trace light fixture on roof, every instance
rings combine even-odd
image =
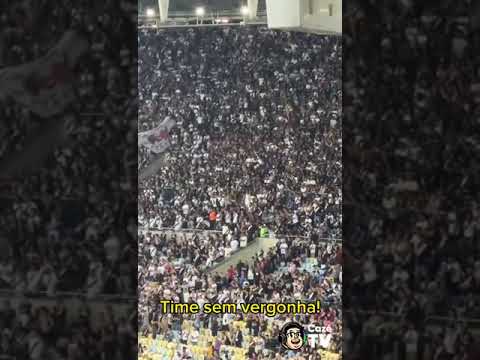
[[[155,10],[152,8],[147,8],[146,11],[146,15],[149,17],[154,17],[155,15]]]
[[[205,9],[202,7],[197,7],[195,11],[196,15],[200,17],[205,15]]]
[[[247,16],[249,13],[249,8],[246,6],[242,6],[241,9],[241,13],[243,16]]]

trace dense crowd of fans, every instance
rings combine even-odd
[[[281,327],[288,321],[294,320],[304,324],[315,324],[329,328],[329,341],[328,350],[340,353],[342,328],[341,289],[341,253],[340,246],[332,243],[321,244],[314,240],[299,239],[282,240],[272,249],[265,253],[261,252],[248,264],[241,261],[228,269],[226,274],[203,272],[191,262],[181,256],[170,259],[157,254],[145,258],[146,262],[156,256],[161,257],[160,264],[145,271],[145,285],[140,294],[139,311],[140,331],[143,335],[152,334],[168,341],[203,346],[220,356],[224,352],[234,354],[236,348],[244,348],[249,359],[272,358],[279,350],[277,336]],[[229,314],[215,315],[198,314],[194,315],[181,315],[162,312],[160,300],[170,299],[178,303],[197,303],[201,306],[206,303],[293,303],[299,300],[307,302],[318,300],[322,303],[322,311],[313,315],[278,315],[273,318],[262,315]]]
[[[81,301],[74,306],[67,300],[57,300],[53,302],[23,301],[15,305],[11,304],[15,299],[2,300],[0,307],[0,326],[2,330],[1,334],[0,353],[2,359],[40,360],[47,359],[57,360],[74,359],[134,359],[137,355],[137,306],[119,305],[93,306]]]
[[[129,90],[136,87],[136,59],[127,54],[118,61],[125,45],[122,33],[127,33],[135,23],[130,24],[126,14],[117,6],[109,4],[110,16],[104,15],[105,8],[99,9],[99,19],[92,20],[84,8],[50,7],[45,3],[38,13],[32,13],[21,7],[7,6],[1,9],[2,32],[1,51],[3,65],[10,66],[35,60],[54,46],[68,29],[74,29],[88,39],[96,53],[86,55],[75,70],[78,79],[79,99],[55,120],[65,125],[65,143],[59,145],[35,173],[20,177],[10,176],[2,182],[1,236],[8,251],[3,253],[0,277],[0,288],[15,289],[22,292],[90,291],[94,293],[111,292],[136,292],[136,279],[130,274],[121,281],[121,268],[136,263],[136,230],[135,207],[125,205],[136,203],[134,178],[136,147],[123,145],[126,138],[133,145],[136,141],[136,99]],[[0,155],[3,164],[29,146],[22,138],[32,140],[32,134],[22,124],[48,123],[49,119],[41,119],[8,96],[1,100],[3,150]],[[48,21],[51,26],[38,33],[32,33],[36,21]],[[50,143],[56,139],[45,139]],[[113,86],[116,92],[109,92]],[[121,227],[121,232],[113,230]]]
[[[321,313],[296,318],[299,322],[329,325],[329,350],[339,353],[341,345],[341,248],[334,240],[341,237],[341,38],[273,31],[263,27],[249,27],[172,30],[144,30],[139,32],[139,132],[152,130],[166,119],[174,121],[167,150],[161,155],[152,154],[147,146],[139,150],[139,174],[155,164],[162,163],[155,174],[139,182],[139,258],[139,325],[142,336],[153,336],[159,343],[143,347],[143,353],[148,354],[153,346],[164,355],[179,359],[195,358],[250,359],[274,359],[282,354],[277,335],[283,324],[293,317],[287,315],[267,316],[238,314],[181,316],[161,312],[160,300],[169,299],[179,302],[261,303],[266,302],[321,301],[324,307]],[[263,251],[230,267],[226,273],[211,272],[213,267],[259,236],[274,236],[281,240],[272,249]],[[319,354],[311,348],[305,355],[310,359],[317,359]],[[169,350],[171,343],[179,344]]]
[[[478,234],[478,156],[479,139],[474,134],[478,127],[478,62],[471,57],[479,48],[478,30],[474,33],[469,1],[414,2],[410,1],[363,2],[354,0],[345,8],[344,29],[344,149],[345,194],[352,194],[345,201],[346,230],[345,241],[347,284],[344,299],[345,306],[373,312],[371,317],[364,314],[346,314],[344,327],[348,330],[348,348],[355,349],[347,359],[390,358],[397,352],[401,359],[478,359],[472,323],[463,323],[461,318],[478,316],[480,304],[476,295],[480,285]],[[375,340],[379,345],[375,348],[366,344]],[[451,320],[437,320],[439,315]]]
[[[226,224],[235,236],[245,235],[248,228],[265,225],[276,234],[296,234],[340,237],[341,171],[341,53],[339,39],[270,31],[266,28],[247,27],[242,29],[224,28],[207,30],[163,31],[147,30],[139,32],[139,132],[152,129],[168,116],[176,122],[171,135],[171,145],[157,174],[141,183],[139,190],[139,215],[142,221],[155,219],[158,227],[214,229],[221,230],[220,224]],[[139,153],[140,172],[151,157],[145,149]]]
[[[348,289],[343,302],[377,314],[348,313],[344,316],[335,304],[341,291],[336,246],[323,246],[315,239],[341,237],[341,140],[340,40],[294,33],[278,33],[262,28],[192,30],[140,33],[140,131],[150,129],[167,116],[175,120],[170,149],[158,174],[140,184],[140,223],[146,227],[219,231],[188,239],[147,234],[140,235],[140,288],[146,290],[153,280],[159,283],[141,297],[141,330],[167,337],[165,325],[181,341],[188,329],[224,332],[213,349],[229,344],[247,347],[251,358],[269,349],[268,341],[276,328],[262,317],[239,319],[215,319],[165,319],[155,311],[155,296],[186,298],[211,296],[238,299],[285,299],[298,285],[301,296],[322,298],[326,305],[321,321],[333,319],[337,333],[344,318],[346,358],[401,357],[426,360],[474,358],[472,330],[458,319],[480,313],[478,298],[466,294],[478,291],[480,276],[477,239],[479,210],[475,190],[478,180],[475,131],[478,108],[478,64],[468,58],[478,50],[478,35],[470,33],[468,2],[357,2],[345,6],[345,103],[344,112],[347,164],[345,186],[354,197],[345,199],[351,224],[365,223],[348,230],[347,264],[359,265],[347,270]],[[120,202],[115,209],[103,204],[127,197],[136,203],[135,184],[129,183],[133,152],[120,138],[136,143],[136,124],[128,130],[127,121],[136,118],[136,60],[125,46],[128,22],[118,3],[109,0],[99,7],[97,17],[90,17],[79,7],[37,1],[28,9],[8,1],[0,3],[0,60],[2,67],[28,62],[46,53],[69,27],[79,30],[90,39],[94,54],[74,69],[79,80],[79,99],[57,120],[66,122],[66,145],[58,148],[38,175],[2,187],[0,214],[1,241],[0,288],[28,295],[82,291],[89,295],[136,291],[136,278],[129,269],[136,263],[136,221]],[[61,308],[34,310],[19,305],[17,310],[5,303],[1,310],[1,353],[21,359],[99,358],[101,353],[128,360],[133,353],[110,340],[117,331],[133,336],[126,320],[111,322],[96,333],[86,325],[82,310],[64,321]],[[24,150],[44,121],[10,98],[0,100],[0,158],[12,158]],[[244,236],[252,240],[262,226],[277,234],[305,236],[305,240],[286,240],[270,253],[258,255],[252,265],[240,264],[225,276],[215,278],[204,270],[237,249]],[[139,151],[140,172],[151,163],[152,156],[144,149]],[[450,325],[431,323],[438,314],[456,320]],[[120,222],[129,226],[119,234],[109,231]],[[90,344],[91,354],[78,354],[80,345]],[[122,154],[124,168],[109,160]],[[318,262],[310,269],[306,256]],[[253,335],[254,342],[246,344],[246,335]],[[179,283],[190,284],[186,289],[174,286]],[[436,7],[437,17],[425,5]],[[238,332],[243,320],[247,330]]]
[[[122,7],[126,2],[105,1],[101,4],[88,1],[56,3],[41,0],[33,2],[3,1],[0,5],[0,63],[5,69],[39,59],[55,46],[67,30],[73,30],[90,42],[90,49],[73,70],[77,98],[65,111],[48,119],[40,117],[7,93],[0,100],[0,167],[1,184],[0,195],[0,288],[3,297],[12,299],[11,309],[1,310],[1,355],[23,360],[44,359],[132,359],[137,344],[121,343],[122,353],[117,354],[117,333],[124,332],[127,323],[107,322],[96,330],[89,328],[88,319],[81,313],[70,313],[66,321],[61,313],[55,314],[51,305],[34,312],[20,309],[16,300],[24,296],[49,297],[69,293],[71,297],[80,292],[90,299],[102,294],[129,294],[135,298],[137,289],[135,272],[137,260],[136,201],[136,121],[137,117],[136,92],[137,81],[136,39],[127,40],[136,33],[136,19]],[[54,152],[40,156],[30,149],[33,144],[47,144]],[[128,335],[135,339],[136,331],[128,330]],[[4,89],[11,84],[2,83],[2,94]],[[31,158],[43,159],[37,164]],[[135,320],[131,329],[137,329]],[[90,353],[83,353],[88,347]]]

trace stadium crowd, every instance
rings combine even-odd
[[[2,174],[1,201],[1,238],[8,251],[2,253],[0,280],[0,289],[13,289],[26,293],[87,290],[92,294],[122,292],[136,293],[136,278],[120,269],[136,263],[136,217],[131,205],[136,203],[134,178],[136,150],[123,144],[118,140],[128,138],[133,145],[136,141],[136,100],[130,91],[133,86],[136,94],[136,60],[126,55],[117,63],[118,54],[125,51],[121,32],[128,32],[130,25],[123,10],[111,4],[107,8],[119,16],[91,18],[81,6],[71,9],[53,6],[51,13],[47,12],[47,3],[40,13],[33,15],[21,6],[9,5],[2,9],[2,27],[5,31],[1,43],[2,65],[7,66],[32,61],[43,55],[56,44],[67,29],[78,31],[91,42],[92,49],[104,49],[88,53],[74,70],[78,81],[79,99],[54,120],[65,123],[64,143],[60,144],[35,173],[19,177]],[[50,120],[41,118],[9,97],[1,99],[3,149],[0,154],[3,165],[31,144],[21,139],[32,139],[31,135],[22,124],[46,123]],[[49,15],[40,21],[47,21],[53,26],[38,34],[32,32],[35,22],[44,11]],[[117,224],[125,224],[120,233],[114,232]],[[117,41],[105,44],[109,35]],[[113,161],[119,153],[122,157],[118,163]],[[119,30],[118,34],[106,32]]]
[[[329,325],[331,333],[324,347],[338,354],[341,347],[341,253],[335,239],[341,238],[341,43],[339,38],[273,31],[262,26],[158,31],[149,29],[139,32],[139,132],[151,130],[168,118],[176,123],[170,133],[168,149],[161,155],[153,154],[148,145],[139,150],[139,174],[161,160],[161,165],[154,175],[139,181],[139,257],[139,327],[142,335],[154,337],[142,349],[145,356],[153,349],[174,358],[273,359],[279,356],[278,331],[289,317],[281,314],[270,320],[267,316],[234,314],[182,316],[162,313],[159,300],[170,299],[179,302],[255,303],[321,299],[324,308],[320,314],[297,318],[301,322]],[[252,259],[245,259],[221,274],[212,272],[213,267],[259,236],[275,236],[281,239],[274,248],[257,253]],[[320,355],[311,349],[304,354],[309,359],[317,359]]]
[[[281,327],[288,321],[294,320],[303,324],[314,324],[328,328],[327,345],[321,344],[334,352],[340,352],[342,327],[341,290],[341,247],[335,244],[320,244],[316,241],[303,239],[281,240],[278,245],[266,253],[261,252],[248,264],[241,261],[235,266],[231,266],[225,275],[200,271],[193,263],[181,262],[176,264],[166,261],[155,270],[146,273],[145,286],[140,293],[139,313],[140,331],[143,335],[152,334],[168,341],[197,346],[207,349],[206,354],[231,357],[243,347],[249,359],[258,358],[272,358],[279,349],[277,336]],[[161,310],[160,301],[165,299],[183,303],[196,303],[202,306],[206,303],[236,304],[245,303],[293,303],[299,300],[307,302],[318,300],[322,303],[322,311],[313,315],[302,315],[280,314],[272,318],[265,315],[242,314],[239,310],[237,314],[208,315],[204,314],[188,315],[169,314]]]
[[[114,304],[105,306],[91,305],[81,301],[73,305],[67,303],[72,300],[34,301],[28,301],[22,300],[14,306],[13,302],[19,299],[7,299],[2,301],[0,308],[1,339],[0,348],[1,359],[37,360],[50,359],[55,360],[78,359],[134,359],[137,355],[137,310],[136,306]]]
[[[350,359],[378,358],[387,359],[454,360],[479,359],[478,338],[472,335],[477,331],[476,324],[465,319],[480,316],[478,293],[480,281],[478,202],[478,138],[475,134],[478,127],[478,92],[479,66],[473,56],[479,48],[478,33],[469,1],[381,2],[352,1],[344,9],[344,159],[344,191],[345,217],[349,219],[345,224],[344,233],[346,289],[344,295],[344,306],[366,311],[345,314],[345,340],[351,352],[343,354]],[[377,342],[377,347],[366,345]]]
[[[11,305],[1,309],[1,359],[132,359],[138,344],[130,342],[117,343],[117,333],[124,333],[134,340],[136,335],[136,318],[130,330],[126,321],[114,322],[107,319],[102,328],[90,328],[88,315],[68,309],[68,320],[62,312],[56,313],[51,299],[62,295],[70,299],[87,296],[88,302],[100,295],[130,294],[134,298],[137,290],[136,265],[137,261],[136,198],[136,140],[137,127],[136,82],[137,78],[136,39],[128,40],[128,36],[136,34],[136,13],[130,13],[117,2],[107,1],[101,4],[88,1],[56,3],[41,0],[33,2],[2,1],[0,5],[0,62],[2,70],[39,59],[55,46],[68,30],[75,31],[90,42],[90,49],[73,70],[76,99],[62,113],[45,119],[3,91],[13,84],[2,83],[0,106],[0,132],[2,139],[0,146],[0,297],[11,300]],[[53,151],[45,156],[37,153],[38,147],[32,149],[33,144],[48,145]],[[33,309],[46,300],[44,309],[33,310],[18,303],[20,299],[27,299]],[[127,49],[128,44],[135,44],[135,48]],[[58,128],[59,123],[62,131],[49,130]],[[132,146],[125,146],[126,138]]]
[[[139,89],[140,112],[139,132],[152,129],[168,116],[176,123],[171,135],[171,145],[157,174],[139,184],[139,215],[143,222],[155,220],[157,227],[182,229],[193,228],[221,230],[220,224],[225,224],[235,236],[245,235],[250,227],[267,226],[274,233],[292,235],[318,233],[320,237],[342,235],[339,216],[341,200],[341,131],[340,44],[337,39],[274,32],[265,28],[248,27],[240,29],[225,28],[202,31],[191,29],[183,31],[141,31],[139,35]],[[141,171],[151,156],[145,149],[139,152]]]

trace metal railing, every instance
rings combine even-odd
[[[200,18],[204,19],[230,18],[234,17],[247,18],[246,16],[242,14],[240,10],[218,10],[209,12],[200,17],[193,11],[169,11],[168,16],[168,20],[179,18],[186,18],[194,20],[195,19]],[[139,21],[141,20],[160,21],[160,17],[158,14],[154,16],[150,16],[139,14],[138,17]],[[267,10],[257,10],[257,18],[267,17]]]
[[[286,239],[294,238],[293,239],[297,238],[304,239],[308,239],[308,237],[306,236],[290,235],[286,235],[278,234],[280,235],[275,234],[275,238],[281,239],[285,238]],[[328,242],[332,241],[333,242],[338,243],[342,242],[342,238],[341,238],[321,237],[317,239],[321,241],[319,242]]]
[[[138,226],[138,231],[140,232],[161,233],[169,232],[184,233],[201,233],[205,232],[206,233],[221,234],[222,232],[218,230],[200,229],[194,229],[190,228],[186,229],[182,229],[176,230],[178,229],[168,227],[156,228],[150,228],[143,226]]]
[[[139,226],[137,230],[144,232],[155,232],[159,233],[168,231],[169,232],[197,232],[218,233],[222,232],[218,230],[200,229],[189,228],[187,229],[181,229],[177,230],[174,228],[168,227],[154,228],[150,228],[143,226]],[[274,237],[278,239],[287,238],[293,238],[308,239],[308,236],[293,235],[279,234],[273,234],[269,237]],[[326,241],[331,241],[340,242],[343,240],[340,238],[320,237],[319,240]]]
[[[258,10],[256,18],[250,19],[238,10],[223,10],[219,11],[211,12],[200,17],[191,11],[173,11],[169,12],[167,22],[162,22],[158,14],[154,16],[138,15],[138,24],[139,28],[171,28],[192,27],[235,26],[247,24],[250,25],[262,25],[266,24],[267,15],[266,10]],[[221,20],[228,20],[227,23]]]
[[[160,29],[175,29],[188,28],[197,27],[201,28],[216,27],[231,27],[244,26],[244,23],[222,23],[214,24],[216,23],[210,24],[155,24],[157,23],[149,25],[140,25],[139,28],[142,29],[149,29],[153,28]],[[250,22],[245,25],[265,25],[267,22],[256,21],[258,22]]]

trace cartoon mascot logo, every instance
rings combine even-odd
[[[297,350],[301,349],[306,342],[305,332],[303,327],[299,323],[293,322],[289,322],[283,326],[281,330],[278,338],[280,343],[285,349],[290,350]]]

